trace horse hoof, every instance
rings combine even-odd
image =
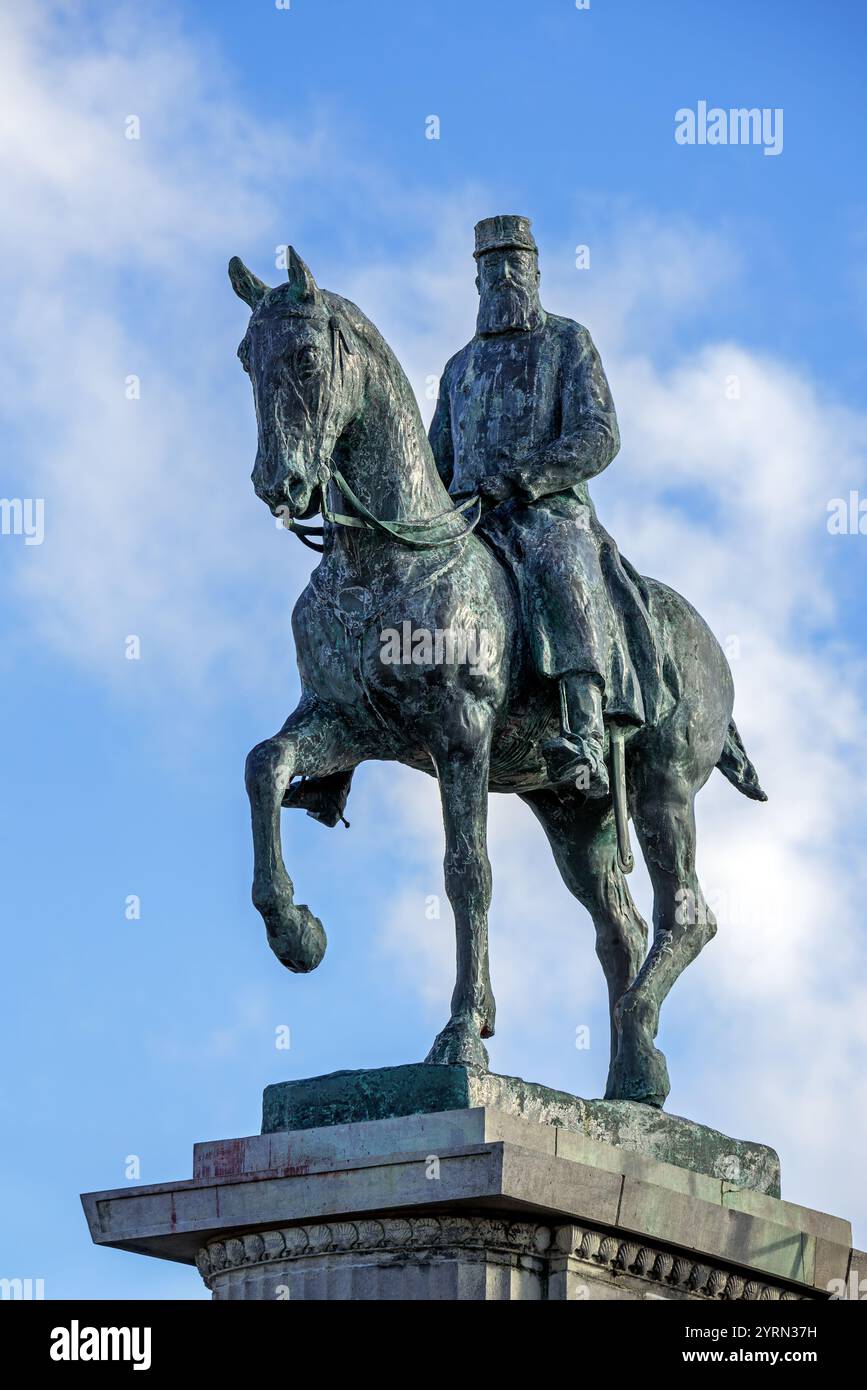
[[[470,1023],[458,1020],[451,1020],[436,1038],[425,1060],[426,1064],[443,1065],[461,1065],[484,1071],[489,1070],[489,1060],[487,1051],[481,1039],[478,1023]]]
[[[652,1047],[629,1066],[622,1062],[619,1055],[611,1069],[604,1099],[631,1101],[662,1109],[670,1092],[670,1083],[665,1056],[658,1049]]]
[[[268,942],[275,955],[285,967],[294,973],[309,973],[320,964],[327,946],[327,938],[321,921],[314,915],[306,904],[296,904],[277,892],[264,895],[254,894],[254,904],[265,922]]]

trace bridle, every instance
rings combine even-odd
[[[411,548],[431,548],[457,543],[471,534],[480,520],[482,509],[480,496],[473,496],[431,517],[418,520],[385,519],[377,517],[356,494],[329,455],[327,463],[320,463],[318,473],[322,501],[321,510],[324,520],[331,525],[374,532],[388,537]],[[338,373],[342,382],[344,374],[344,352],[351,356],[352,352],[336,316],[332,316],[330,323],[332,346],[329,395],[317,434],[319,447],[324,448],[333,410],[335,379]],[[325,527],[306,525],[291,517],[287,521],[284,515],[284,525],[308,547],[318,552],[324,551],[324,543],[312,538],[325,536]],[[464,517],[465,524],[462,530],[440,537],[431,537],[428,533],[454,516],[462,516],[473,507],[477,507],[476,515],[472,519]],[[331,511],[328,505],[328,488],[332,482],[357,515]]]
[[[332,460],[319,466],[319,480],[322,496],[321,513],[327,522],[333,525],[379,533],[412,548],[427,548],[453,544],[464,539],[472,533],[481,517],[481,498],[474,496],[429,518],[418,520],[389,520],[376,517],[355,493]],[[283,523],[309,548],[319,552],[324,551],[324,543],[313,540],[314,536],[324,537],[325,527],[304,525],[292,517]],[[425,534],[452,517],[461,515],[474,507],[479,508],[474,518],[464,518],[466,523],[462,530],[442,537],[431,537]],[[358,515],[332,512],[328,505],[328,487],[331,481]]]

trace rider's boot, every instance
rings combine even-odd
[[[349,771],[318,777],[308,777],[289,784],[282,803],[284,807],[302,808],[314,819],[331,828],[341,821],[348,827],[349,823],[343,815],[350,790],[353,773]]]
[[[551,784],[570,782],[592,799],[607,797],[610,791],[608,771],[604,759],[603,691],[600,680],[592,674],[581,672],[562,677],[559,682],[560,706],[560,734],[542,745],[542,751]]]

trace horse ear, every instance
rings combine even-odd
[[[229,277],[233,288],[236,294],[253,310],[268,292],[270,288],[249,270],[236,255],[230,260],[228,268]]]
[[[318,298],[320,293],[313,276],[308,267],[291,245],[287,247],[287,276],[291,289],[292,297],[298,302],[313,302]]]

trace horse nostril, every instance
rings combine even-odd
[[[287,475],[283,485],[287,500],[294,501],[302,495],[305,485],[304,478],[300,473],[292,472]]]
[[[270,452],[260,447],[253,472],[253,481],[256,493],[275,515],[280,509],[292,511],[306,503],[308,488],[303,472],[289,466],[281,451]]]
[[[273,485],[262,489],[258,494],[275,515],[288,509],[292,512],[304,497],[304,479],[299,475],[289,474]]]

